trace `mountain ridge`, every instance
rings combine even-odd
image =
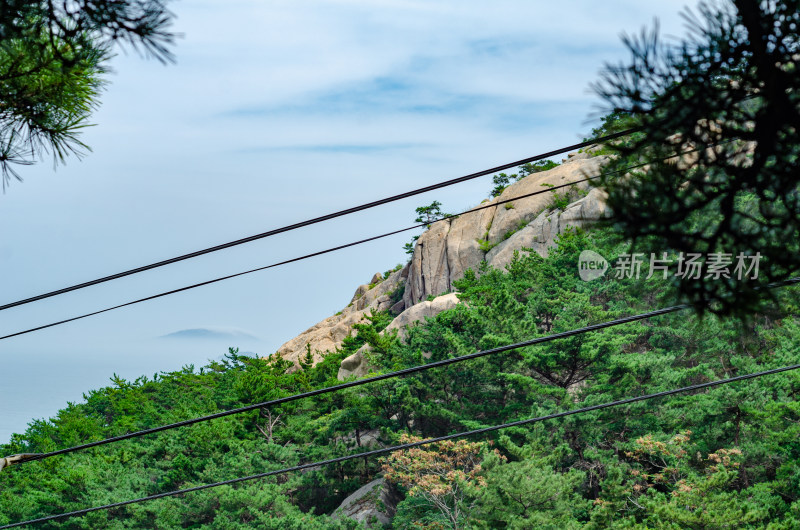
[[[281,345],[276,353],[299,368],[300,360],[310,348],[315,364],[326,354],[339,348],[345,338],[354,334],[353,325],[359,323],[372,311],[391,311],[396,321],[389,329],[401,328],[453,306],[453,297],[437,302],[441,296],[453,292],[453,282],[461,278],[468,269],[476,270],[484,260],[493,268],[504,268],[511,260],[515,252],[529,249],[545,257],[559,234],[571,227],[583,227],[609,215],[604,192],[589,186],[585,179],[597,175],[609,156],[597,155],[591,149],[571,153],[555,168],[528,175],[509,185],[496,197],[480,202],[485,208],[433,223],[416,241],[410,260],[404,266],[384,274],[375,273],[369,283],[358,286],[349,304],[336,314],[317,323]],[[341,363],[340,380],[353,374],[363,375],[366,369],[362,352],[358,352]],[[562,192],[543,193],[522,197],[551,187],[575,183]],[[434,300],[423,310],[410,311],[419,305]]]

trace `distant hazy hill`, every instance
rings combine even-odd
[[[158,338],[171,339],[188,339],[195,340],[199,339],[210,340],[228,340],[232,339],[243,340],[259,340],[257,337],[245,331],[232,328],[192,328],[177,331],[164,335]]]

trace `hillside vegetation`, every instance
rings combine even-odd
[[[552,420],[461,442],[428,446],[382,459],[364,459],[168,498],[41,525],[45,528],[357,528],[357,522],[329,517],[345,497],[377,476],[385,476],[403,496],[391,523],[394,528],[800,528],[800,373],[789,372],[696,392]],[[48,515],[355,453],[408,440],[457,432],[800,362],[796,288],[784,288],[775,307],[744,322],[678,313],[482,358],[261,411],[256,411],[7,469],[0,474],[0,524]],[[67,405],[53,420],[32,422],[28,430],[0,448],[0,454],[47,451],[334,384],[341,360],[368,342],[376,370],[389,371],[571,329],[663,306],[673,296],[661,278],[617,280],[612,273],[590,283],[579,280],[576,266],[580,252],[590,247],[611,260],[625,249],[605,228],[590,232],[568,231],[546,259],[522,252],[505,270],[471,270],[456,284],[462,304],[410,329],[406,340],[377,334],[393,319],[387,312],[373,313],[342,346],[314,366],[305,362],[297,372],[285,373],[292,364],[276,356],[266,359],[241,356],[233,348],[223,361],[131,381],[113,377],[111,386],[86,393],[84,402]]]

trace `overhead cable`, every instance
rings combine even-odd
[[[232,241],[174,257],[56,290],[16,301],[0,305],[0,311],[56,296],[175,263],[200,256],[294,230],[376,207],[403,199],[471,180],[480,177],[574,150],[628,135],[640,129],[634,128],[596,138],[502,165],[420,188],[356,206]]]

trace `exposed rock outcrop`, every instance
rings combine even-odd
[[[389,524],[396,511],[397,504],[402,500],[401,494],[381,477],[363,486],[346,498],[338,508],[332,514],[333,520],[346,517],[365,524],[369,528],[381,528]]]
[[[459,303],[457,293],[449,293],[437,297],[429,301],[426,300],[408,308],[395,318],[392,321],[382,333],[388,333],[397,328],[399,338],[405,338],[406,334],[406,327],[414,324],[418,322],[424,322],[425,318],[431,318],[446,310],[453,308]]]
[[[340,346],[345,337],[353,333],[353,325],[363,320],[364,316],[372,310],[379,311],[387,309],[394,303],[389,295],[404,284],[408,271],[407,266],[390,274],[387,278],[371,288],[366,284],[358,287],[349,305],[340,312],[323,320],[282,345],[277,351],[282,357],[295,363],[305,354],[308,344],[314,356],[314,362],[318,362],[321,358],[320,353],[334,350]],[[372,280],[378,280],[384,277],[377,272]]]
[[[319,360],[319,352],[331,351],[340,345],[344,338],[352,333],[352,326],[362,320],[366,311],[352,311],[335,315],[327,318],[316,324],[296,337],[285,343],[276,352],[285,359],[296,362],[305,354],[307,346],[309,344],[314,357],[315,362]]]
[[[411,307],[431,295],[435,296],[453,290],[453,282],[462,277],[465,270],[469,268],[476,269],[487,256],[484,250],[508,242],[521,228],[534,221],[553,202],[553,194],[545,192],[552,186],[575,183],[572,193],[589,190],[588,182],[576,182],[598,173],[609,157],[603,156],[592,157],[587,153],[578,153],[571,155],[565,163],[553,169],[531,175],[508,186],[500,196],[484,204],[490,207],[444,222],[436,223],[420,237],[415,248],[409,268],[407,285],[403,300],[406,307]],[[569,193],[568,188],[562,188],[557,193]],[[512,201],[495,206],[499,201]],[[538,193],[529,197],[522,196]]]
[[[542,212],[535,220],[513,235],[490,250],[486,255],[486,260],[492,267],[501,269],[509,263],[513,257],[514,251],[528,247],[543,257],[547,256],[550,248],[555,247],[555,237],[570,227],[577,227],[581,228],[608,216],[610,212],[606,202],[606,194],[598,189],[593,189],[584,197],[568,205],[563,212],[558,210]]]
[[[465,271],[470,268],[475,268],[484,258],[484,253],[479,242],[488,231],[498,206],[488,206],[492,203],[488,200],[480,205],[490,207],[463,215],[452,220],[447,240],[446,253],[450,277],[448,281],[449,286],[448,290],[452,290],[452,281],[463,277]]]
[[[444,293],[450,290],[450,269],[447,256],[447,237],[449,233],[451,223],[449,219],[432,224],[430,229],[423,233],[417,241],[412,257],[403,300],[406,307],[410,307],[432,294],[436,295]]]
[[[549,187],[575,183],[572,194],[589,191],[588,183],[578,181],[597,174],[608,158],[583,152],[570,154],[563,164],[551,170],[533,174],[508,186],[499,197],[481,203],[487,208],[434,224],[417,239],[410,264],[386,277],[376,273],[369,283],[358,287],[349,305],[339,313],[322,321],[281,346],[278,351],[283,357],[296,363],[305,354],[307,345],[311,347],[315,362],[321,358],[318,352],[334,351],[353,330],[352,325],[361,321],[370,310],[389,310],[399,315],[386,330],[401,329],[407,324],[438,313],[444,303],[458,303],[454,294],[450,299],[439,295],[454,291],[454,282],[462,277],[468,268],[477,269],[483,260],[498,269],[510,263],[515,249],[530,248],[544,256],[554,244],[555,237],[570,226],[582,227],[607,215],[605,196],[598,190],[592,190],[583,198],[569,204],[563,211],[549,209],[553,202],[553,193],[539,193],[529,197],[519,198],[528,194],[547,191]],[[343,360],[341,374],[362,376],[367,373],[366,359],[361,351]],[[391,295],[404,287],[403,299]],[[425,302],[429,296],[437,296],[433,303]],[[569,188],[562,188],[558,193],[567,193]],[[508,203],[496,204],[509,199]]]
[[[369,373],[369,360],[366,354],[371,350],[370,346],[365,344],[354,353],[342,360],[337,375],[337,379],[341,381],[353,376],[360,379]]]
[[[502,201],[538,192],[546,192],[516,200],[510,203],[514,208],[499,207],[492,221],[488,236],[488,243],[493,244],[501,242],[507,233],[516,231],[521,224],[533,221],[553,200],[553,194],[546,191],[551,187],[576,182],[599,173],[601,165],[607,157],[599,156],[591,158],[577,158],[573,157],[563,164],[551,170],[535,174],[521,180],[507,187],[497,200]],[[589,186],[588,182],[577,182],[574,187],[579,190],[587,190]],[[559,189],[557,193],[566,193],[568,189]]]

